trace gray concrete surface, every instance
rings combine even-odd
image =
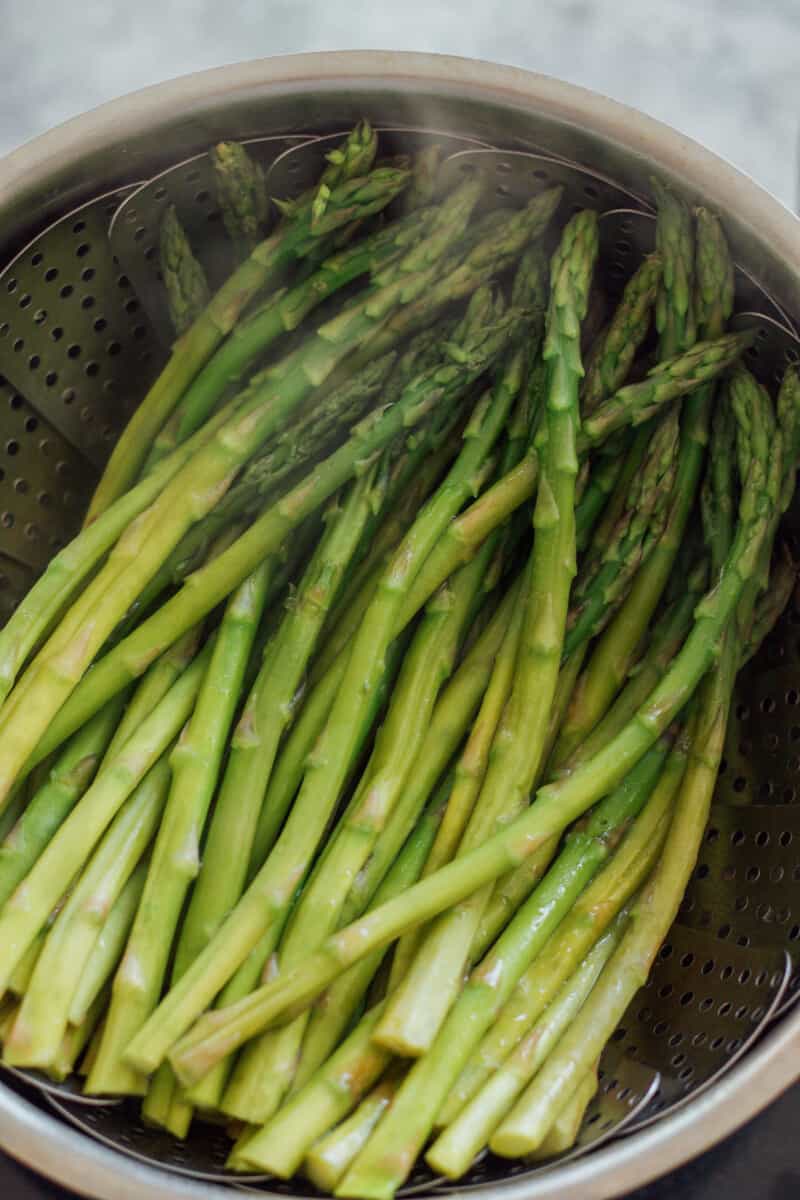
[[[669,122],[745,169],[785,202],[794,206],[797,190],[797,150],[800,121],[800,0],[509,0],[496,0],[483,8],[449,0],[213,0],[0,0],[3,34],[0,40],[0,154],[75,114],[139,87],[198,69],[264,55],[310,50],[378,47],[445,52],[485,58],[543,71],[594,88]]]

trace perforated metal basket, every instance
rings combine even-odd
[[[368,53],[319,55],[259,62],[180,80],[105,107],[38,140],[5,160],[0,181],[3,252],[0,261],[0,617],[12,609],[52,554],[72,534],[111,445],[168,353],[169,335],[156,259],[156,237],[164,205],[174,202],[213,282],[229,268],[205,152],[219,138],[245,139],[265,166],[273,195],[295,194],[314,179],[329,139],[368,115],[391,152],[436,139],[448,149],[447,172],[483,171],[492,204],[517,205],[553,182],[564,184],[567,207],[593,207],[601,214],[601,271],[610,297],[654,241],[647,177],[656,171],[693,202],[701,201],[722,215],[737,258],[737,324],[758,330],[748,365],[768,384],[800,355],[800,224],[750,181],[666,127],[594,95],[541,77],[479,63],[417,55]],[[421,1172],[411,1180],[407,1194],[473,1190],[534,1198],[613,1196],[678,1164],[738,1126],[800,1075],[800,1019],[791,957],[800,942],[800,609],[793,604],[742,680],[724,765],[701,857],[682,910],[645,989],[635,1000],[602,1059],[602,1089],[588,1112],[576,1148],[560,1160],[535,1167],[484,1158],[457,1187]],[[107,1200],[230,1197],[243,1188],[263,1194],[315,1195],[310,1185],[229,1176],[223,1167],[228,1142],[199,1126],[185,1145],[143,1127],[133,1105],[86,1102],[72,1082],[56,1087],[30,1073],[4,1072],[0,1084],[0,1146],[68,1187]],[[785,522],[789,544],[800,534],[800,509]]]

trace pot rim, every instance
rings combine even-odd
[[[140,90],[74,118],[16,150],[3,160],[0,211],[26,206],[39,225],[59,198],[52,179],[91,153],[118,153],[123,168],[126,142],[154,133],[178,116],[200,123],[225,100],[239,104],[252,97],[285,96],[314,88],[424,86],[427,90],[537,111],[558,124],[586,129],[643,162],[653,163],[687,193],[726,211],[735,195],[737,232],[782,265],[787,292],[800,310],[800,225],[790,211],[742,172],[667,125],[594,92],[540,74],[471,59],[423,53],[374,50],[324,52],[267,58],[199,72]],[[485,1187],[512,1200],[602,1200],[624,1193],[682,1164],[739,1128],[800,1077],[800,1006],[767,1034],[726,1076],[686,1106],[650,1126],[563,1167]],[[229,1187],[197,1182],[149,1166],[98,1144],[0,1084],[0,1148],[31,1168],[78,1193],[104,1200],[140,1200],[144,1192],[153,1200],[231,1200]]]

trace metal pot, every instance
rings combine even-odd
[[[745,176],[678,133],[638,113],[582,89],[518,70],[455,58],[387,52],[317,54],[259,61],[199,74],[140,92],[71,121],[5,159],[0,194],[6,260],[23,264],[41,230],[87,202],[114,192],[117,201],[129,187],[203,151],[216,139],[315,134],[343,128],[365,114],[377,125],[445,131],[515,152],[537,152],[551,160],[555,174],[576,163],[638,208],[652,171],[665,178],[692,203],[705,203],[723,217],[742,276],[781,346],[795,337],[792,317],[800,318],[800,226],[791,214]],[[587,1156],[534,1174],[481,1183],[479,1190],[527,1200],[598,1200],[625,1192],[697,1155],[749,1119],[800,1076],[800,1008],[773,1024],[725,1076],[637,1132],[604,1145]],[[124,1155],[80,1133],[16,1089],[0,1084],[0,1147],[43,1174],[80,1193],[105,1200],[190,1200],[230,1200],[231,1187],[186,1178]],[[81,438],[52,399],[33,406],[52,420],[68,445]],[[781,892],[790,920],[800,921],[800,902],[783,883]],[[13,356],[0,350],[0,368],[18,388]],[[23,560],[29,577],[39,564],[31,547]],[[15,555],[10,533],[0,544],[0,554]],[[791,714],[779,712],[775,719],[788,729]],[[48,395],[32,382],[30,399]],[[79,447],[90,462],[94,453],[88,443]],[[3,410],[0,432],[10,432]],[[119,410],[108,437],[123,419]],[[23,589],[24,571],[13,587]]]

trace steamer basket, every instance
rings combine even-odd
[[[468,60],[371,52],[312,55],[251,63],[178,80],[106,106],[47,135],[5,159],[0,196],[4,238],[0,275],[0,611],[7,616],[55,550],[71,537],[110,447],[167,354],[169,337],[156,260],[157,233],[163,206],[174,202],[213,281],[229,269],[205,151],[221,137],[246,140],[267,169],[272,195],[295,195],[314,178],[329,140],[366,114],[383,132],[382,145],[404,152],[432,139],[444,143],[453,179],[466,170],[484,173],[491,204],[515,206],[554,181],[565,185],[565,208],[594,207],[601,215],[601,272],[611,297],[654,240],[648,178],[655,171],[693,203],[703,202],[723,217],[737,264],[737,325],[758,330],[747,364],[768,385],[800,354],[800,225],[746,177],[666,127],[590,93],[538,76]],[[576,1147],[561,1159],[536,1167],[484,1158],[458,1186],[419,1172],[404,1194],[499,1193],[511,1200],[597,1200],[621,1194],[700,1152],[744,1122],[800,1076],[800,1018],[791,958],[800,941],[800,613],[794,602],[743,678],[704,848],[682,909],[648,983],[632,1005],[603,1057],[601,1091],[589,1110]],[[101,1200],[228,1200],[243,1190],[262,1195],[316,1195],[309,1185],[227,1175],[223,1142],[201,1126],[184,1146],[143,1126],[131,1105],[85,1102],[74,1084],[54,1086],[30,1073],[3,1071],[0,1087],[0,1147],[65,1186]],[[785,520],[785,541],[798,550],[800,509]]]

